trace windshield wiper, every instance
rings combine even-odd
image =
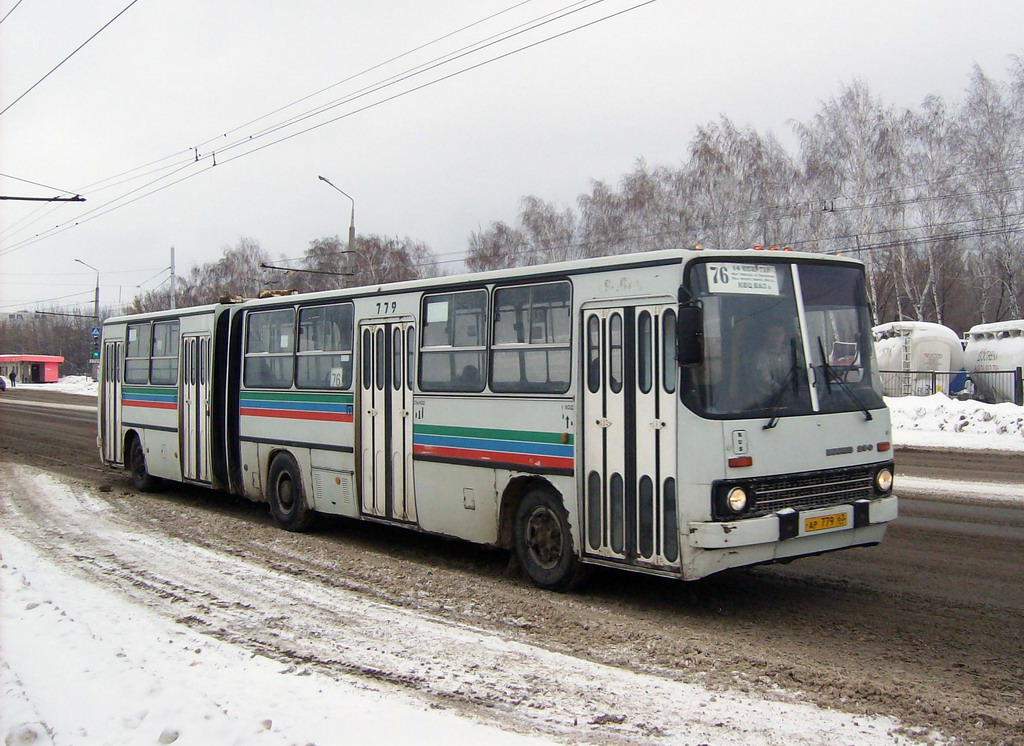
[[[832,382],[838,384],[840,388],[865,415],[865,421],[871,421],[873,417],[867,407],[851,388],[846,383],[843,376],[835,372],[829,363],[826,355],[820,335],[817,339],[822,362],[819,367],[824,371],[826,386],[830,395],[832,391]]]
[[[783,395],[792,381],[793,385],[793,393],[798,394],[798,362],[795,342],[791,339],[790,343],[791,349],[791,366],[784,380],[779,388],[773,395],[766,408],[770,410],[775,410]],[[773,415],[763,427],[764,430],[771,429],[777,425],[780,419],[778,415]]]

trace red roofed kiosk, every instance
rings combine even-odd
[[[30,383],[53,383],[59,381],[59,365],[64,362],[64,357],[60,356],[38,355],[21,355],[7,354],[0,356],[0,374],[10,379],[12,373],[17,372],[16,381]]]

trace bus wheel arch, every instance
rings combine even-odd
[[[502,505],[502,524],[500,539],[505,540],[511,528],[514,552],[523,571],[535,585],[546,590],[564,591],[577,587],[584,578],[583,567],[575,550],[569,516],[560,493],[546,480],[525,478],[517,486],[513,497],[507,493]],[[506,519],[511,512],[511,521]]]
[[[141,438],[136,431],[132,430],[125,434],[124,449],[124,456],[125,466],[128,471],[132,485],[141,492],[156,492],[161,486],[163,481],[149,473],[144,449]]]
[[[532,476],[519,476],[509,481],[502,495],[499,513],[498,539],[497,545],[503,548],[515,550],[515,522],[517,511],[521,502],[529,492],[535,489],[546,489],[557,495],[557,490],[546,480],[540,477]]]
[[[278,526],[288,531],[301,532],[311,529],[316,517],[307,500],[306,492],[303,486],[302,471],[293,455],[287,451],[281,450],[270,455],[266,493],[272,515]]]

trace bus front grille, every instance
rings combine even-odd
[[[755,502],[748,517],[768,514],[788,508],[799,510],[811,509],[849,503],[862,499],[870,499],[876,497],[874,489],[874,476],[878,465],[865,466],[782,476],[753,481],[750,485],[755,497]]]

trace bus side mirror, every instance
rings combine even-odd
[[[692,365],[702,361],[702,344],[703,330],[702,309],[695,305],[688,305],[678,308],[677,335],[677,364],[682,365]]]

